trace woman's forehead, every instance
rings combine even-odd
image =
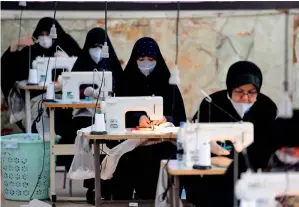
[[[256,87],[252,84],[245,84],[247,85],[243,85],[239,87],[237,88],[245,91],[256,90]]]

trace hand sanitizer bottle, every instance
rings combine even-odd
[[[182,138],[183,140],[183,131],[182,127],[184,126],[184,122],[181,122],[180,125],[179,132],[178,130],[177,137],[177,161],[180,167],[181,165],[182,167],[183,160],[183,156],[184,152]]]

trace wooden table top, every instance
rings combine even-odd
[[[188,167],[183,164],[180,166],[177,161],[178,160],[170,160],[167,166],[168,170],[168,173],[174,176],[193,175],[222,175],[226,173],[227,168],[217,167],[213,165],[211,167],[213,168],[206,170],[201,170],[193,169],[192,167]],[[161,167],[165,167],[167,160],[162,160],[161,163]]]
[[[54,100],[57,102],[44,102],[45,107],[48,108],[72,108],[76,109],[85,108],[95,108],[96,104],[96,103],[91,101],[87,101],[83,100],[77,103],[67,102],[60,100]],[[99,107],[100,105],[98,102],[97,106]]]
[[[47,88],[47,86],[43,87],[45,86],[37,85],[27,85],[28,81],[27,83],[27,80],[22,80],[24,81],[21,81],[17,83],[18,87],[19,88],[23,90],[46,90]]]
[[[113,140],[132,139],[149,139],[174,140],[176,139],[176,133],[166,133],[156,132],[154,131],[150,132],[148,131],[144,133],[136,131],[136,132],[130,130],[130,129],[126,129],[128,130],[122,133],[109,133],[105,135],[98,135],[84,134],[84,138],[86,139],[93,140],[99,139],[100,140]]]

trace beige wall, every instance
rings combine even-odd
[[[209,93],[224,88],[227,69],[233,62],[245,58],[248,54],[248,59],[253,61],[262,69],[264,77],[264,83],[262,91],[268,95],[278,104],[283,88],[285,60],[285,15],[277,11],[272,11],[243,11],[233,12],[229,11],[223,12],[216,11],[202,12],[198,11],[184,12],[179,27],[180,34],[179,63],[181,82],[180,89],[183,96],[188,117],[192,117],[203,97],[198,90],[203,89]],[[164,12],[144,12],[137,14],[133,12],[114,13],[108,13],[108,32],[118,56],[123,62],[124,68],[130,55],[134,42],[142,36],[151,36],[157,40],[170,70],[174,67],[175,47],[175,22],[174,13]],[[102,12],[98,17],[96,13],[81,12],[59,12],[58,20],[66,31],[76,39],[81,46],[83,46],[86,34],[92,27],[103,26]],[[299,33],[299,29],[294,29],[298,23],[298,10],[289,15],[289,24],[288,45],[290,77],[293,83],[299,83],[299,68],[295,69],[294,64],[295,46],[299,52],[299,44],[292,44],[299,41],[294,35]],[[1,53],[6,50],[10,41],[17,38],[19,20],[11,13],[2,13],[1,30]],[[32,34],[39,18],[50,13],[51,17],[53,12],[31,12],[24,15],[22,34]],[[6,126],[6,122],[2,119],[2,128]],[[297,85],[297,98],[299,91],[299,86]],[[298,97],[295,104],[299,106]],[[292,90],[296,88],[292,83]]]

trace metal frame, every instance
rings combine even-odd
[[[250,1],[232,2],[180,2],[180,10],[257,10],[280,9],[290,9],[299,8],[298,2],[294,1],[270,1],[254,2]],[[177,3],[175,2],[160,3],[154,2],[143,2],[109,2],[109,10],[112,11],[166,11],[177,10]],[[59,2],[57,5],[57,10],[72,11],[103,11],[105,8],[105,2],[74,2]],[[26,10],[54,10],[54,1],[50,2],[27,2]],[[8,1],[2,1],[1,4],[1,10],[20,10],[18,2]]]

